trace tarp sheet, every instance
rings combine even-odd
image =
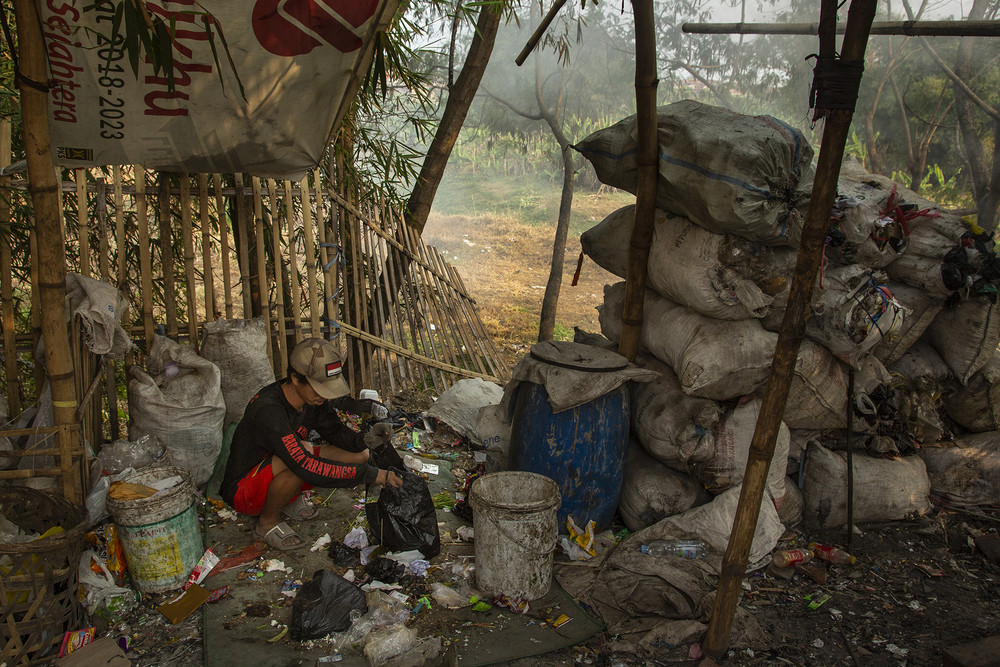
[[[140,58],[138,77],[133,72],[121,33],[112,41],[115,3],[110,0],[40,0],[39,5],[50,70],[49,112],[53,157],[57,164],[70,167],[138,163],[152,169],[195,172],[243,173],[296,180],[318,163],[330,136],[354,96],[375,31],[392,17],[399,0],[257,0],[248,3],[229,0],[147,0],[149,14],[174,23],[174,90],[170,91],[165,73],[154,74],[152,65]]]

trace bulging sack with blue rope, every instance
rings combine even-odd
[[[867,270],[858,264],[844,267],[828,268],[822,273],[812,300],[812,315],[807,324],[806,335],[825,346],[835,355],[852,366],[857,366],[859,359],[884,339],[898,335],[902,327],[905,310],[894,298],[886,282],[887,278],[883,272]]]
[[[712,232],[735,234],[770,245],[798,246],[803,220],[797,206],[808,200],[813,178],[812,159],[814,152],[800,131],[773,117],[745,115],[691,100],[686,100],[657,108],[658,176],[656,207],[682,215]],[[601,182],[635,193],[637,186],[637,119],[632,116],[592,134],[573,147],[592,163]]]

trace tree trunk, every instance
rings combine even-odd
[[[481,5],[475,34],[462,70],[454,85],[449,91],[448,98],[442,118],[423,163],[415,186],[407,203],[406,221],[418,234],[422,234],[437,190],[439,186],[452,150],[477,92],[484,72],[491,56],[495,39],[502,16],[503,3],[496,5]]]
[[[553,339],[557,308],[561,288],[563,268],[574,189],[575,170],[573,149],[566,143],[560,142],[562,151],[563,171],[563,183],[549,275],[541,308],[538,341],[548,341]]]

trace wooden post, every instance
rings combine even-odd
[[[95,215],[97,219],[99,254],[99,275],[101,280],[110,281],[110,266],[109,262],[110,248],[110,235],[108,225],[107,198],[107,185],[104,177],[98,177],[96,181],[95,204]]]
[[[55,426],[70,426],[78,424],[76,413],[78,406],[74,380],[73,366],[65,314],[66,254],[61,222],[60,185],[56,179],[50,149],[46,91],[19,80],[24,140],[38,251],[31,259],[37,265],[42,335],[45,342],[45,366],[51,393]],[[21,73],[27,82],[44,82],[48,80],[48,70],[36,3],[32,0],[15,0],[14,4],[18,30],[18,48]],[[59,434],[60,450],[73,450],[79,431],[66,428]],[[70,492],[64,485],[64,493]]]
[[[220,174],[213,174],[213,183],[219,228],[221,251],[220,249],[222,267],[225,311],[225,316],[228,320],[233,318],[233,307],[231,277],[229,231],[229,223],[223,194]]]
[[[145,168],[140,165],[134,165],[134,182],[135,188],[137,228],[140,266],[140,278],[142,286],[142,300],[144,335],[146,346],[146,354],[150,351],[154,338],[151,251],[148,222],[148,202],[146,192],[146,175]]]
[[[37,357],[38,350],[43,336],[42,329],[42,309],[40,296],[39,273],[38,262],[32,259],[38,257],[38,245],[37,234],[33,223],[29,230],[30,269],[29,270],[31,290],[31,315],[32,347],[31,352],[34,363],[34,396],[35,402],[40,398],[44,388],[45,376],[45,365],[42,360]]]
[[[172,240],[172,224],[170,208],[170,173],[161,171],[158,176],[159,182],[158,216],[159,234],[159,244],[161,256],[161,268],[167,336],[176,341],[178,334],[177,308],[175,286],[175,265]]]
[[[849,133],[853,111],[838,110],[827,113],[811,198],[803,230],[787,306],[779,332],[771,373],[766,386],[749,454],[738,506],[725,556],[709,625],[702,647],[707,656],[717,659],[726,651],[735,610],[742,592],[742,582],[757,521],[765,484],[800,345],[804,335],[812,292],[822,255],[845,146]],[[847,62],[863,61],[870,28],[875,14],[876,0],[852,0],[840,57]]]
[[[21,414],[20,385],[18,378],[18,370],[12,282],[12,252],[9,235],[5,234],[0,239],[0,302],[2,302],[2,317],[4,356],[6,379],[6,392],[10,416]],[[9,188],[10,176],[0,177],[0,225],[9,230],[13,193]],[[0,169],[9,165],[11,157],[11,125],[9,120],[0,120]]]
[[[198,349],[198,314],[194,262],[195,258],[193,236],[193,214],[190,190],[190,178],[188,173],[178,173],[181,214],[187,305],[188,334],[189,344]]]
[[[115,212],[115,231],[117,268],[116,273],[116,284],[120,289],[124,287],[126,279],[127,256],[126,249],[127,244],[124,220],[123,204],[122,169],[120,165],[114,165],[113,170],[113,184]]]
[[[288,264],[290,285],[291,307],[290,309],[293,317],[292,325],[296,344],[303,339],[300,306],[300,287],[297,266],[297,250],[294,237],[295,233],[293,196],[291,181],[285,180],[283,184],[286,215]]]
[[[235,197],[237,236],[241,289],[243,305],[243,319],[249,319],[253,317],[253,307],[251,295],[249,260],[249,233],[243,188],[244,184],[243,175],[238,172],[235,176],[236,193]]]
[[[319,309],[317,298],[315,236],[311,204],[311,198],[308,174],[300,182],[301,201],[303,222],[305,261],[307,276],[311,331],[313,337],[321,336]]]
[[[270,313],[270,302],[267,278],[263,210],[261,187],[261,179],[257,177],[252,177],[253,207],[253,224],[255,236],[257,275],[258,308],[265,324],[266,338],[266,349],[269,361],[273,368],[274,362],[274,352],[272,348],[272,333]]]
[[[626,278],[626,286],[619,352],[630,361],[634,361],[639,345],[642,323],[649,248],[652,239],[658,172],[658,148],[656,102],[657,78],[656,61],[655,26],[652,0],[633,0],[636,46],[636,70],[635,77],[638,145],[637,158],[637,193]]]
[[[212,257],[212,253],[208,189],[208,175],[200,172],[197,177],[198,181],[199,198],[200,227],[202,242],[202,260],[203,282],[205,297],[206,322],[214,321],[217,307],[214,282],[214,271]]]
[[[272,248],[274,267],[275,290],[278,360],[276,371],[278,377],[284,377],[288,366],[288,358],[284,295],[284,282],[282,276],[281,266],[283,259],[281,248],[281,232],[280,217],[278,213],[276,183],[274,179],[267,179],[267,186],[269,201],[269,212],[272,230]]]
[[[81,168],[74,171],[77,200],[77,228],[79,251],[79,270],[81,275],[90,277],[90,254],[88,213],[87,174],[86,170]]]

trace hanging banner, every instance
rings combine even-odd
[[[173,25],[173,90],[164,72],[154,73],[151,63],[140,58],[138,77],[132,69],[123,34],[113,40],[113,19],[118,0],[38,0],[50,71],[49,112],[53,158],[57,164],[72,167],[134,163],[165,171],[244,173],[296,181],[317,164],[333,131],[351,103],[368,62],[373,35],[390,20],[399,0],[146,0],[148,14]]]

